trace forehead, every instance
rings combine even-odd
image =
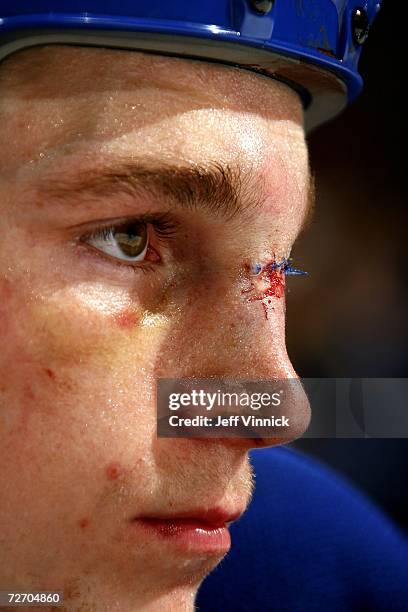
[[[60,45],[55,44],[30,48],[14,54],[0,64],[0,83],[32,98],[44,99],[62,96],[91,94],[114,88],[132,91],[136,88],[158,88],[185,95],[200,96],[200,101],[258,113],[279,119],[291,118],[299,104],[298,97],[290,88],[272,79],[250,71],[209,62],[171,57],[126,50]]]
[[[272,79],[239,69],[220,65],[129,51],[56,45],[51,45],[26,50],[15,54],[0,65],[0,116],[5,137],[12,145],[1,157],[3,170],[12,170],[13,164],[36,163],[59,154],[67,155],[82,148],[110,154],[128,149],[137,150],[140,155],[185,160],[212,158],[229,162],[239,156],[253,165],[260,163],[269,155],[286,146],[303,148],[302,108],[297,94],[284,85]]]

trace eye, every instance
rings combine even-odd
[[[132,262],[144,261],[149,245],[149,238],[148,223],[135,220],[131,220],[112,226],[102,228],[83,238],[83,241],[106,254],[112,257],[123,261]]]

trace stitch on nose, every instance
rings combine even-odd
[[[272,297],[281,298],[285,295],[285,275],[307,275],[307,272],[292,267],[290,263],[291,260],[284,257],[279,263],[274,255],[273,260],[263,266],[260,262],[256,262],[250,266],[250,272],[252,276],[257,276],[264,280],[267,285],[258,293],[247,298],[249,302],[258,301],[262,301],[266,320],[268,317],[268,313],[273,304]],[[251,289],[247,292],[251,292],[256,288],[251,281]]]

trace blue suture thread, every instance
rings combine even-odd
[[[286,275],[296,275],[301,276],[308,275],[308,272],[292,267],[290,263],[292,259],[286,259],[284,256],[281,262],[274,261],[268,264],[267,263],[263,269],[261,264],[257,262],[252,267],[252,273],[255,275],[259,275],[262,270],[269,271],[278,270]]]
[[[262,268],[262,266],[260,263],[256,263],[252,265],[251,271],[253,275],[257,275],[261,272]]]
[[[283,258],[284,265],[283,267],[283,271],[285,275],[285,276],[290,275],[296,275],[303,276],[308,275],[308,272],[295,268],[293,268],[290,264],[291,259],[286,260],[286,258]]]

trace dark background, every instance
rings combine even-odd
[[[408,300],[406,278],[408,259],[406,240],[408,193],[408,165],[406,123],[407,104],[405,90],[408,73],[406,43],[407,13],[403,2],[384,1],[362,53],[360,71],[365,81],[365,91],[340,117],[315,131],[309,138],[311,164],[316,176],[317,197],[315,217],[305,234],[301,236],[293,251],[294,264],[310,272],[308,278],[288,278],[287,332],[288,350],[297,371],[302,377],[408,377],[408,329],[406,318]],[[340,472],[372,498],[404,529],[408,529],[408,439],[302,439],[291,445],[318,458]]]

